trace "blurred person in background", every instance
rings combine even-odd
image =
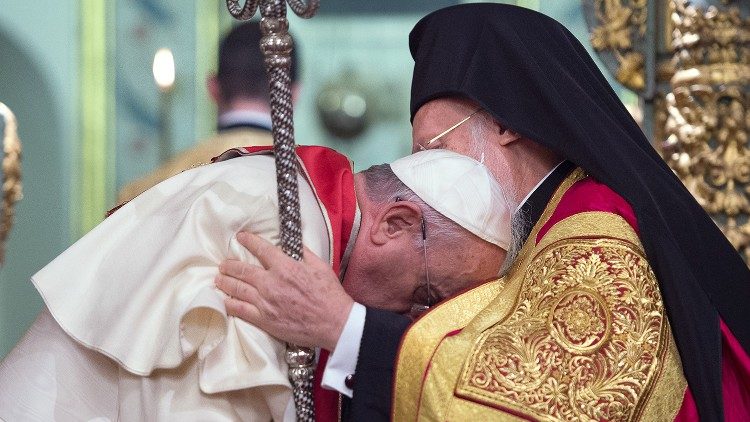
[[[206,163],[223,152],[235,147],[272,145],[269,87],[263,55],[260,49],[262,34],[257,22],[246,22],[232,28],[221,41],[219,48],[218,71],[207,78],[206,85],[208,93],[217,107],[217,134],[204,140],[171,158],[151,173],[124,186],[118,195],[118,203],[125,202],[165,179],[187,169]],[[291,70],[292,92],[292,102],[296,102],[299,94],[297,52],[297,45],[292,52]]]

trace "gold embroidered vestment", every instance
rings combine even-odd
[[[672,420],[680,409],[686,388],[681,365],[665,313],[657,282],[633,228],[620,216],[605,212],[585,212],[574,214],[554,224],[539,242],[535,242],[539,230],[549,218],[566,190],[584,175],[578,169],[560,187],[537,224],[508,275],[458,296],[437,307],[413,325],[404,337],[397,364],[393,420],[490,420],[590,421]]]

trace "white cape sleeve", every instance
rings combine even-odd
[[[284,345],[253,326],[226,315],[222,295],[213,284],[219,262],[231,257],[252,263],[258,263],[235,239],[239,230],[248,230],[278,245],[278,216],[273,158],[265,155],[238,158],[187,171],[152,188],[121,208],[31,278],[50,312],[62,329],[77,342],[112,359],[131,374],[146,376],[159,369],[176,368],[196,353],[199,360],[199,387],[204,394],[265,386],[291,394],[283,357]],[[329,243],[325,220],[310,187],[300,178],[304,244],[323,259],[329,259]]]

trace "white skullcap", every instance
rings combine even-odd
[[[443,149],[434,149],[418,152],[395,161],[390,164],[392,170],[399,179],[428,205],[446,217],[480,238],[507,250],[511,240],[511,211],[509,203],[492,175],[484,165],[469,157]]]

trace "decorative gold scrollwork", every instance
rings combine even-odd
[[[611,69],[619,81],[629,88],[638,91],[644,90],[645,86],[644,65],[645,61],[643,52],[638,49],[635,41],[643,38],[646,31],[647,9],[647,0],[595,0],[593,5],[596,22],[591,32],[591,41],[595,51],[612,53],[618,64],[617,69]]]
[[[15,204],[22,198],[21,167],[21,144],[17,134],[17,125],[15,116],[11,110],[4,104],[0,101],[0,115],[4,121],[3,146],[4,155],[2,162],[3,179],[2,188],[2,212],[0,215],[0,266],[4,263],[6,241],[12,227],[15,213]]]
[[[660,148],[665,159],[708,213],[712,216],[736,249],[750,262],[750,145],[748,141],[750,118],[748,85],[750,87],[750,19],[743,19],[738,8],[719,9],[713,6],[703,9],[689,5],[686,0],[671,0],[671,17],[674,27],[673,40],[675,72],[671,80],[671,89],[656,106],[666,111],[655,116],[662,141]]]
[[[566,350],[573,353],[588,354],[595,352],[608,341],[611,334],[612,326],[611,316],[606,307],[606,302],[602,296],[592,290],[573,288],[566,292],[550,310],[548,328],[552,337]]]
[[[460,397],[508,410],[531,419],[544,421],[635,420],[642,411],[664,360],[668,329],[660,294],[654,274],[637,246],[617,239],[584,240],[568,239],[553,244],[541,251],[529,266],[513,312],[500,323],[485,332],[473,350],[461,374],[456,394]]]

